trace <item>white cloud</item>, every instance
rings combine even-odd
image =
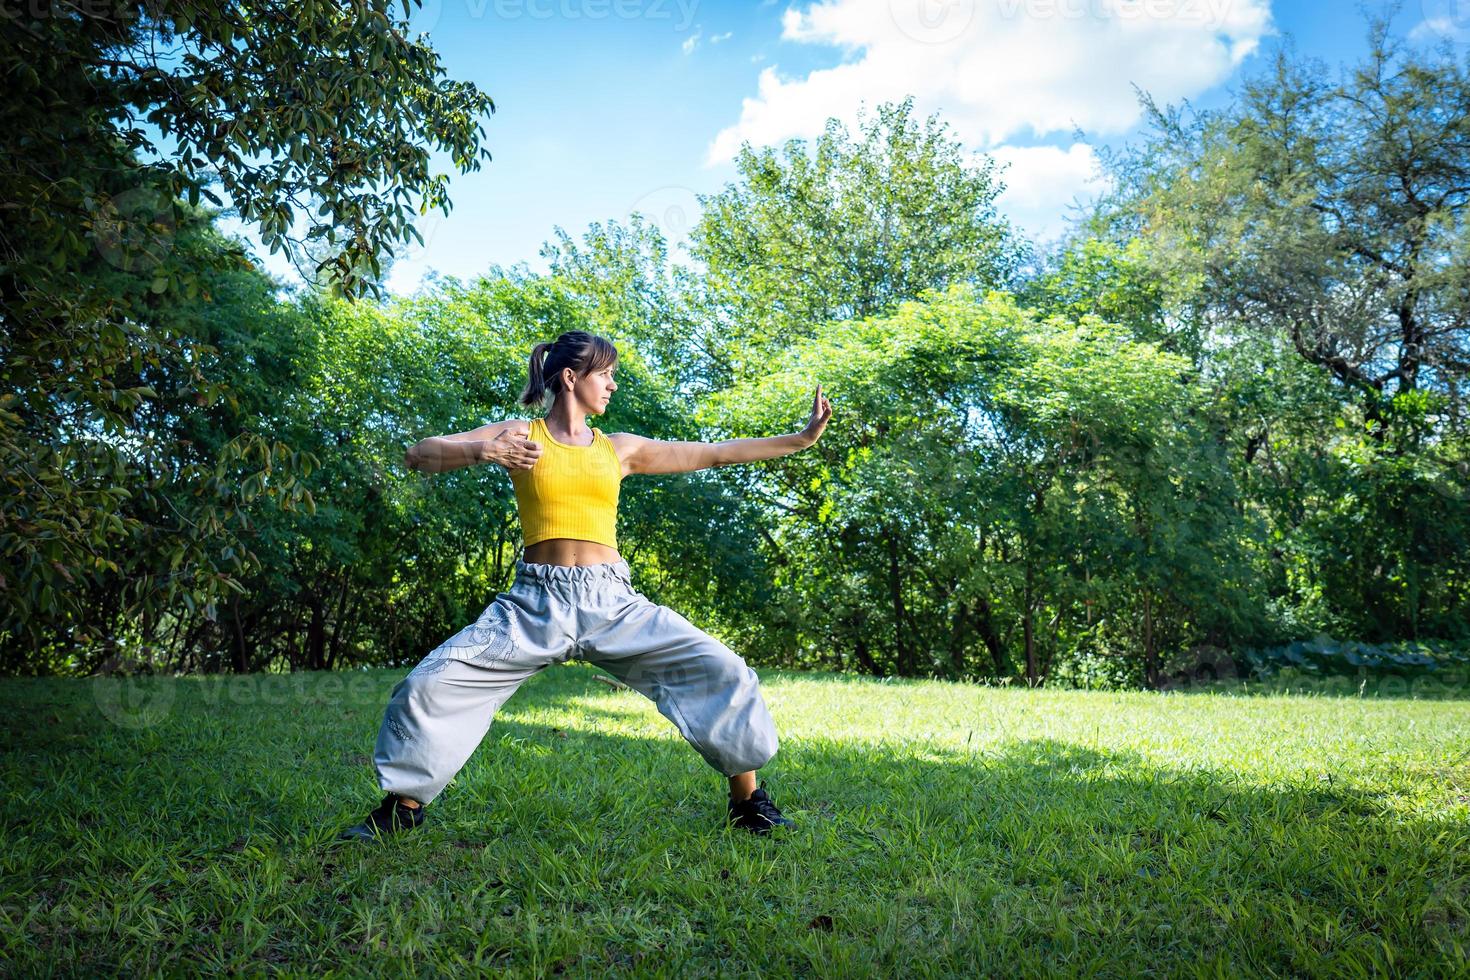
[[[999,179],[1007,186],[997,202],[998,209],[1037,241],[1053,240],[1065,230],[1067,217],[1066,206],[1075,201],[1084,203],[1107,187],[1107,181],[1099,170],[1097,157],[1092,146],[1078,142],[1065,149],[1049,146],[998,146],[986,152],[1002,166]]]
[[[1436,42],[1447,39],[1463,42],[1470,39],[1470,5],[1467,5],[1464,13],[1457,17],[1446,14],[1427,17],[1413,28],[1408,35],[1409,40],[1416,42]],[[1430,0],[1426,0],[1426,12],[1428,12]]]
[[[700,30],[696,29],[693,33],[684,40],[681,46],[684,54],[691,54],[697,46],[700,38]]]
[[[710,44],[717,44],[732,37],[734,32],[728,31],[723,33],[711,36],[710,40]]]
[[[1134,84],[1165,102],[1194,96],[1223,82],[1272,29],[1268,0],[827,0],[784,11],[783,40],[840,47],[852,57],[843,64],[784,79],[774,65],[759,72],[756,96],[743,100],[739,120],[718,133],[708,149],[706,165],[717,166],[733,158],[743,140],[759,146],[818,135],[829,115],[855,126],[857,106],[895,100],[911,94],[921,116],[938,110],[966,143],[982,148],[1013,139],[1082,130],[1100,136],[1125,132],[1140,116]]]

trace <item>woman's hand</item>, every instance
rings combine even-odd
[[[541,448],[538,443],[522,438],[507,430],[501,433],[495,439],[479,441],[479,461],[499,464],[509,471],[521,471],[531,469],[541,454]]]
[[[817,384],[815,391],[811,417],[801,434],[809,446],[816,443],[821,436],[831,416],[831,403],[822,392],[821,385]]]

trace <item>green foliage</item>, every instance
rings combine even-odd
[[[584,312],[590,331],[634,343],[652,373],[682,395],[691,395],[709,386],[709,374],[701,369],[703,361],[697,338],[702,324],[697,302],[698,277],[687,268],[670,262],[666,243],[657,228],[635,213],[626,227],[615,221],[591,224],[578,243],[559,227],[554,240],[543,244],[540,255],[548,261],[550,272]],[[667,424],[680,424],[671,418]]]
[[[49,337],[12,333],[15,343],[0,369],[7,393],[0,395],[0,452],[7,461],[0,528],[0,553],[16,578],[4,577],[4,669],[18,673],[87,672],[136,656],[178,609],[211,621],[226,597],[239,593],[248,527],[241,510],[258,500],[292,508],[301,498],[296,479],[312,462],[259,429],[233,429],[202,440],[196,422],[234,394],[210,365],[217,331],[249,328],[238,321],[273,305],[267,282],[255,271],[219,261],[234,253],[201,216],[193,216],[172,235],[169,262],[221,303],[205,306],[169,302],[146,290],[143,279],[118,270],[112,283],[150,297],[146,323],[61,323]]]
[[[1387,675],[1409,678],[1428,675],[1449,677],[1457,676],[1462,684],[1470,674],[1470,649],[1462,644],[1411,641],[1377,644],[1348,640],[1337,640],[1325,634],[1313,638],[1270,647],[1246,648],[1241,651],[1243,666],[1257,676],[1270,676],[1289,668],[1303,674],[1321,676],[1381,677]]]
[[[219,639],[237,670],[260,670],[278,659],[297,669],[326,669],[352,661],[399,663],[443,640],[448,623],[474,617],[495,591],[508,585],[516,531],[513,495],[505,474],[477,468],[429,478],[403,466],[404,448],[425,436],[464,430],[510,415],[518,389],[518,351],[530,347],[538,320],[569,318],[567,304],[496,282],[467,288],[450,279],[435,293],[380,306],[307,295],[260,336],[263,343],[289,351],[294,376],[290,385],[259,377],[243,360],[227,382],[244,390],[276,391],[275,397],[241,404],[242,415],[217,421],[220,428],[268,426],[322,463],[303,483],[317,505],[310,512],[253,512],[259,560]]]
[[[686,611],[759,664],[1099,687],[1168,686],[1234,662],[1234,653],[1328,632],[1369,642],[1466,638],[1470,616],[1470,447],[1465,428],[1467,72],[1451,60],[1400,50],[1375,26],[1366,64],[1338,81],[1284,53],[1228,106],[1203,115],[1159,108],[1145,97],[1155,131],[1111,161],[1116,191],[1065,245],[1021,274],[1027,249],[994,208],[1001,186],[991,165],[976,166],[938,118],[914,120],[911,101],[881,106],[853,138],[834,119],[816,141],[740,152],[736,181],[704,199],[691,268],[671,262],[663,236],[639,214],[547,242],[545,275],[518,265],[386,302],[380,283],[415,214],[447,203],[427,155],[444,148],[462,170],[478,166],[484,95],[444,78],[433,51],[404,37],[393,7],[310,3],[288,19],[273,8],[40,7],[0,23],[0,56],[23,95],[0,106],[13,167],[0,174],[7,219],[0,237],[0,669],[9,673],[322,669],[357,664],[405,666],[459,628],[508,582],[520,542],[509,479],[485,467],[427,477],[400,466],[410,443],[514,416],[532,345],[570,329],[595,330],[620,346],[620,392],[600,428],[685,441],[796,432],[820,382],[836,412],[816,447],[764,463],[625,482],[619,544],[645,591]],[[197,202],[224,190],[270,244],[310,258],[313,289],[286,301]]]
[[[316,207],[304,240],[332,243],[322,267],[345,294],[362,293],[394,245],[416,238],[413,215],[446,204],[444,176],[428,172],[430,149],[447,150],[461,170],[479,166],[480,117],[494,106],[472,86],[447,80],[432,49],[405,38],[391,2],[305,4],[288,12],[279,5],[105,2],[75,6],[41,1],[0,17],[0,72],[16,89],[0,106],[0,151],[9,162],[0,177],[5,218],[0,243],[0,546],[0,648],[9,671],[84,670],[135,655],[183,610],[215,619],[219,601],[241,589],[243,509],[262,496],[290,506],[312,462],[260,429],[215,430],[208,442],[187,436],[196,411],[237,397],[212,368],[211,332],[273,305],[239,247],[211,231],[200,197],[219,204],[218,187],[274,251],[291,240],[307,194]]]
[[[1408,422],[1395,422],[1395,437],[1388,446],[1362,429],[1344,432],[1330,442],[1320,461],[1322,472],[1317,488],[1323,494],[1288,538],[1288,559],[1294,559],[1308,604],[1322,611],[1323,627],[1374,642],[1433,637],[1470,638],[1470,486],[1462,476],[1470,465],[1470,446],[1462,439],[1411,452],[1397,443]]]
[[[1193,317],[1216,326],[1207,342],[1214,348],[1247,333],[1284,339],[1295,354],[1332,376],[1359,405],[1377,431],[1390,423],[1388,404],[1395,394],[1424,388],[1453,392],[1447,382],[1470,368],[1465,339],[1470,325],[1470,63],[1462,64],[1446,49],[1433,54],[1396,42],[1384,20],[1371,21],[1367,57],[1336,82],[1322,64],[1279,51],[1269,69],[1248,80],[1234,103],[1210,113],[1161,109],[1144,97],[1153,130],[1147,138],[1112,160],[1116,193],[1094,219],[1093,228],[1112,239],[1140,239],[1163,282],[1194,282]]]
[[[1202,635],[1249,636],[1256,616],[1245,597],[1248,573],[1231,534],[1237,531],[1228,475],[1218,451],[1191,418],[1195,398],[1183,360],[1131,340],[1123,329],[1088,316],[1080,325],[1037,319],[1001,292],[982,298],[960,287],[902,306],[895,316],[837,323],[771,366],[763,379],[718,394],[704,407],[707,421],[733,436],[777,428],[800,392],[817,379],[843,409],[816,448],[767,468],[751,468],[747,493],[775,503],[780,514],[765,542],[784,602],[773,614],[788,623],[802,651],[788,662],[850,667],[877,673],[1008,676],[1019,665],[1027,677],[1040,681],[1059,652],[1076,651],[1097,628],[1092,603],[1126,619],[1140,602],[1139,629],[1128,629],[1128,650],[1151,664],[1165,638],[1178,644]]]
[[[1090,236],[1075,243],[1053,256],[1049,268],[1025,283],[1017,293],[1025,305],[1040,312],[1064,316],[1075,321],[1089,315],[1127,327],[1135,339],[1157,343],[1163,350],[1184,354],[1198,361],[1200,353],[1197,330],[1171,322],[1170,313],[1178,307],[1179,293],[1151,267],[1143,240],[1134,238],[1121,245]]]
[[[1111,159],[1116,193],[1095,213],[1089,230],[1111,243],[1104,251],[1136,257],[1137,265],[1109,272],[1110,281],[1157,281],[1168,312],[1215,392],[1210,413],[1244,495],[1239,508],[1265,527],[1245,541],[1281,640],[1321,630],[1370,640],[1463,636],[1470,618],[1465,565],[1470,524],[1465,392],[1470,330],[1470,68],[1447,50],[1410,49],[1395,41],[1383,20],[1370,19],[1367,57],[1335,79],[1326,67],[1283,49],[1228,105],[1208,113],[1159,108],[1145,97],[1153,128],[1148,137]],[[1041,299],[1068,285],[1100,246],[1083,241],[1037,289]],[[1139,336],[1156,337],[1152,323],[1129,319]]]
[[[816,333],[826,321],[882,315],[929,289],[967,283],[983,289],[1003,285],[1015,275],[1024,247],[993,206],[1002,189],[990,161],[976,167],[939,118],[913,119],[910,99],[883,105],[862,126],[858,141],[833,119],[808,153],[804,141],[792,140],[781,149],[742,147],[735,164],[742,181],[701,199],[703,213],[691,236],[691,254],[703,265],[706,312],[702,344],[715,385],[760,374],[769,356]]]
[[[236,429],[267,430],[319,463],[300,483],[313,507],[306,510],[250,509],[251,543],[243,592],[222,611],[218,628],[206,628],[196,649],[177,650],[177,667],[250,671],[282,664],[294,669],[328,669],[349,663],[412,664],[480,611],[495,593],[508,587],[520,543],[513,488],[498,467],[464,469],[430,477],[402,466],[404,448],[427,436],[468,430],[490,421],[529,415],[517,403],[531,346],[564,330],[617,328],[586,293],[586,282],[500,271],[468,284],[449,277],[414,298],[386,304],[354,304],[310,294],[255,324],[255,336],[232,335],[217,368],[223,383],[239,395],[230,408],[198,422],[202,440],[213,443]],[[737,533],[743,505],[710,480],[691,478],[640,479],[625,489],[619,536],[645,590],[707,611],[717,594],[749,592],[760,570],[740,560],[744,546]],[[674,393],[645,362],[645,340],[634,325],[632,336],[609,329],[622,354],[618,405],[599,425],[676,438],[694,435]]]

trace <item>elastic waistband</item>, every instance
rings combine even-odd
[[[630,571],[626,561],[579,566],[531,563],[518,559],[515,566],[516,578],[550,583],[585,584],[599,581],[616,580],[631,586]]]

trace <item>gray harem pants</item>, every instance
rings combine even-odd
[[[392,691],[376,742],[373,764],[381,789],[425,803],[432,801],[463,766],[484,737],[497,710],[525,680],[550,665],[578,657],[598,666],[650,699],[710,766],[727,776],[758,769],[775,755],[779,741],[755,674],[740,656],[669,608],[654,603],[632,588],[626,561],[586,566],[561,566],[517,561],[513,586],[496,597],[479,618],[429,653]]]

